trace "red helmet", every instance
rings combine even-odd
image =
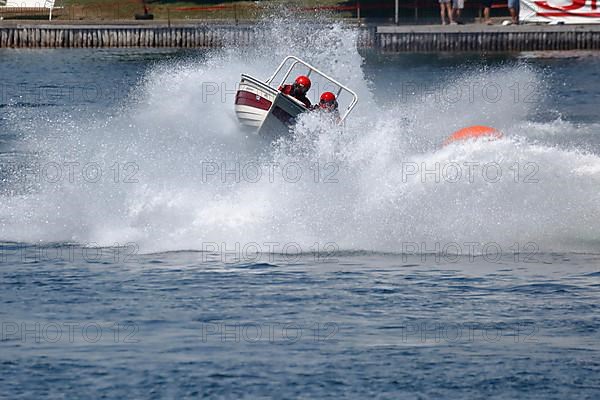
[[[336,100],[336,96],[331,92],[325,92],[321,94],[320,101],[326,103],[330,103]]]
[[[320,97],[320,107],[322,108],[326,108],[333,109],[337,108],[337,104],[336,97],[332,92],[324,92]]]
[[[303,76],[302,74],[302,76],[298,76],[295,81],[296,86],[297,85],[300,85],[304,87],[307,92],[309,90],[311,86],[311,82],[309,78],[307,76]]]

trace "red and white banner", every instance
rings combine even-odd
[[[600,23],[600,0],[520,0],[520,12],[519,19],[523,22],[561,22],[565,24],[579,24]]]

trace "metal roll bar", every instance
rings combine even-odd
[[[287,56],[281,63],[275,71],[272,76],[265,81],[270,86],[274,87],[271,83],[289,60],[295,60],[293,62],[287,71],[281,82],[277,87],[283,85],[288,78],[294,68],[297,64],[301,64],[308,68],[307,76],[310,76],[311,72],[313,71],[329,81],[333,82],[339,89],[337,92],[336,97],[338,97],[343,89],[352,96],[352,100],[341,117],[340,118],[340,123],[344,121],[347,116],[356,105],[358,101],[358,97],[355,92],[350,89],[333,78],[322,72],[313,66],[294,56]]]

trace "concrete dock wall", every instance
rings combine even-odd
[[[255,32],[251,27],[229,26],[216,26],[177,26],[173,27],[159,26],[22,26],[7,28],[0,27],[0,48],[82,48],[105,47],[169,47],[196,48],[201,47],[214,48],[221,47],[226,44],[244,46],[252,44],[257,38]]]
[[[589,26],[495,26],[467,25],[469,26],[401,26],[363,27],[359,29],[357,47],[379,49],[386,52],[493,51],[600,50],[600,27]],[[261,31],[250,25],[216,24],[208,25],[186,25],[170,26],[157,24],[147,25],[70,25],[16,24],[12,26],[0,26],[0,48],[83,48],[106,47],[151,47],[216,48],[224,46],[249,46],[263,39]]]
[[[509,26],[495,26],[469,25],[468,26],[428,27],[378,27],[376,32],[377,48],[389,52],[436,52],[440,51],[459,52],[474,51],[499,52],[522,51],[577,50],[600,50],[600,27],[594,26],[539,26],[535,25]]]
[[[261,31],[250,25],[210,25],[171,26],[163,25],[144,26],[136,25],[116,25],[112,26],[94,25],[19,25],[12,27],[0,27],[0,48],[78,48],[101,47],[170,47],[193,48],[217,48],[225,45],[234,46],[250,46],[263,39]],[[358,47],[376,47],[375,27],[360,29],[358,37]]]

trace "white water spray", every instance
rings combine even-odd
[[[130,101],[110,117],[88,116],[74,120],[54,121],[48,135],[33,131],[23,145],[30,151],[40,154],[41,165],[97,165],[102,172],[101,179],[62,179],[57,183],[41,181],[35,190],[3,197],[0,207],[0,240],[35,242],[75,242],[108,245],[136,242],[144,252],[204,248],[209,243],[226,243],[230,249],[237,243],[296,243],[304,250],[331,243],[344,250],[406,251],[408,244],[418,244],[423,251],[434,251],[449,244],[496,243],[506,252],[533,242],[540,250],[586,251],[596,249],[600,238],[600,198],[596,188],[600,180],[600,157],[575,150],[531,144],[527,140],[548,126],[527,122],[535,104],[516,102],[508,95],[492,102],[465,97],[453,102],[439,102],[439,91],[414,100],[378,104],[361,69],[362,58],[355,47],[356,31],[335,23],[317,27],[307,35],[304,22],[281,21],[263,28],[266,44],[252,49],[229,48],[211,53],[203,63],[175,63],[149,70]],[[239,129],[233,111],[233,93],[242,72],[265,79],[288,53],[300,56],[356,90],[361,102],[343,129],[313,114],[302,115],[292,135],[271,146]],[[522,65],[470,72],[452,83],[459,86],[498,84],[508,93],[507,82],[542,83],[533,69]],[[463,126],[484,123],[504,131],[505,138],[495,142],[474,142],[441,147],[442,139]]]

